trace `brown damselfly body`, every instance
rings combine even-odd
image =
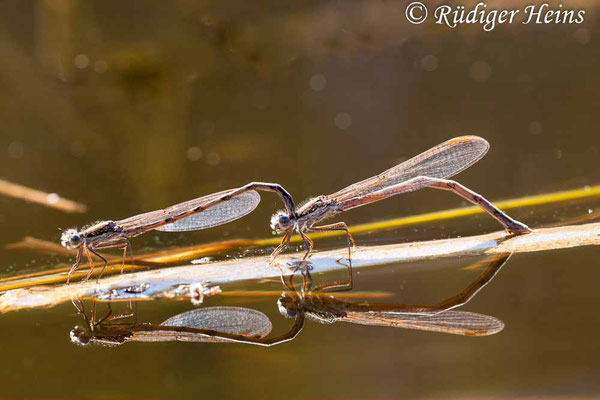
[[[92,253],[104,262],[100,276],[108,264],[106,258],[99,254],[98,250],[109,248],[119,248],[123,249],[122,273],[127,250],[131,250],[130,238],[140,235],[151,230],[172,232],[193,231],[221,225],[238,219],[254,210],[260,201],[260,196],[257,191],[268,191],[277,193],[282,200],[286,209],[291,214],[295,214],[295,206],[291,196],[284,188],[277,184],[258,182],[252,182],[240,188],[223,191],[171,206],[171,207],[142,214],[118,221],[101,221],[85,227],[80,230],[74,229],[66,229],[61,236],[61,242],[64,247],[78,250],[75,263],[70,270],[67,277],[67,283],[69,283],[71,275],[81,264],[83,255],[87,257],[90,267],[86,280],[91,276],[93,270]]]
[[[483,197],[457,182],[446,179],[457,174],[481,159],[489,149],[489,144],[485,139],[475,136],[462,136],[444,142],[380,174],[349,186],[331,195],[322,195],[311,199],[290,213],[289,210],[279,211],[271,217],[271,228],[277,233],[284,235],[280,244],[272,254],[272,260],[286,247],[294,230],[298,232],[304,242],[306,249],[305,260],[313,249],[313,241],[306,235],[306,231],[331,231],[338,230],[345,231],[347,236],[349,255],[354,241],[345,222],[319,226],[315,225],[325,219],[345,211],[403,193],[411,192],[428,187],[450,191],[480,207],[499,222],[511,234],[525,234],[532,231],[528,226],[508,216]]]
[[[287,331],[276,336],[267,336],[273,327],[267,316],[256,310],[237,307],[215,307],[199,308],[171,317],[161,324],[137,323],[113,323],[108,316],[96,322],[95,315],[95,301],[91,319],[87,317],[82,302],[74,303],[84,318],[86,324],[75,327],[71,332],[71,341],[83,345],[90,343],[109,345],[118,345],[129,341],[148,342],[170,341],[243,343],[268,347],[292,340],[302,331],[306,319],[327,324],[342,322],[364,325],[402,328],[467,336],[483,336],[495,334],[503,329],[505,323],[494,317],[477,313],[453,310],[468,302],[493,279],[511,255],[503,254],[487,261],[487,266],[477,279],[461,292],[433,306],[384,303],[374,303],[367,301],[350,301],[337,298],[330,292],[319,292],[324,288],[330,288],[334,285],[313,286],[310,277],[304,281],[309,283],[305,290],[296,291],[286,284],[291,290],[283,293],[276,303],[280,313],[293,321]],[[304,278],[309,273],[308,262],[297,264]],[[344,290],[349,290],[350,286],[346,285]]]

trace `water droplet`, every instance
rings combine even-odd
[[[207,154],[207,163],[212,166],[215,166],[219,164],[221,160],[221,158],[219,154],[215,152],[211,152]]]
[[[94,70],[95,72],[100,74],[106,72],[108,67],[107,62],[103,60],[97,60],[94,64]]]
[[[89,57],[85,54],[79,54],[74,57],[74,61],[73,61],[75,66],[80,69],[84,69],[88,67],[90,62]]]
[[[352,124],[352,116],[349,114],[345,112],[339,112],[335,117],[334,121],[336,126],[340,129],[344,130],[349,128]]]
[[[312,90],[317,91],[321,91],[325,89],[327,84],[327,81],[325,76],[321,74],[315,74],[310,78],[309,85]]]
[[[186,152],[186,154],[187,158],[191,161],[197,161],[201,159],[203,153],[202,152],[200,148],[195,146],[191,146],[193,147],[188,148]]]
[[[426,55],[421,59],[420,64],[423,70],[430,72],[431,72],[437,69],[438,65],[438,60],[436,56],[432,55]]]
[[[583,45],[589,43],[591,36],[589,30],[585,28],[580,28],[575,31],[573,35],[576,41]]]
[[[491,76],[492,72],[492,68],[487,62],[483,61],[475,61],[470,65],[469,70],[469,75],[472,80],[482,83],[488,80]]]
[[[14,141],[9,144],[7,149],[8,151],[9,156],[16,159],[22,158],[24,154],[24,144],[18,141]]]
[[[537,121],[533,121],[529,124],[528,128],[529,132],[534,135],[538,135],[542,133],[543,130],[542,127],[541,123]]]

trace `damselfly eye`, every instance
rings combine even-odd
[[[298,314],[298,308],[296,303],[286,296],[283,296],[278,299],[277,303],[279,311],[284,317],[289,318],[295,318]]]
[[[282,233],[289,228],[291,222],[289,217],[284,211],[280,211],[276,213],[271,217],[270,225],[273,230],[277,233]]]
[[[62,233],[61,238],[61,245],[70,249],[74,249],[81,245],[82,240],[81,236],[76,229],[67,229]]]
[[[78,325],[73,329],[71,330],[70,334],[70,338],[72,342],[79,345],[84,346],[88,345],[91,339],[90,335],[89,334],[85,329]]]

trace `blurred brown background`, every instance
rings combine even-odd
[[[405,1],[172,1],[6,1],[0,3],[0,176],[9,180],[88,204],[86,215],[70,215],[10,198],[0,198],[0,266],[6,274],[50,267],[63,259],[6,250],[3,246],[27,235],[57,242],[60,229],[100,219],[118,219],[256,180],[279,182],[299,201],[316,194],[326,194],[381,171],[448,138],[468,133],[488,138],[492,146],[487,157],[457,179],[493,200],[574,188],[599,183],[600,63],[597,2],[563,2],[565,7],[586,9],[583,25],[506,25],[484,33],[479,26],[442,27],[430,21],[411,26],[404,16]],[[503,318],[508,329],[493,338],[471,339],[376,328],[309,326],[298,341],[270,350],[220,346],[128,345],[118,349],[82,349],[68,343],[67,332],[78,321],[71,307],[2,316],[0,346],[5,361],[0,376],[6,397],[197,397],[210,395],[231,398],[396,398],[410,395],[448,396],[598,393],[598,345],[593,332],[598,326],[595,249],[513,258],[495,285],[474,302],[473,309]],[[134,240],[134,249],[145,250],[233,237],[263,237],[269,235],[268,218],[279,206],[276,198],[263,194],[263,202],[252,215],[224,227],[185,235],[149,234]],[[460,199],[435,191],[424,191],[356,210],[342,217],[349,224],[460,206]],[[357,238],[360,244],[473,234],[498,229],[492,220],[476,218]],[[359,288],[377,290],[387,282],[405,302],[423,291],[406,284],[434,280],[426,292],[435,300],[462,286],[448,283],[458,270],[409,278],[398,276],[400,267],[387,276],[377,274],[358,282]],[[533,226],[586,213],[588,205],[539,211],[519,210],[510,213]],[[155,322],[180,306],[161,305],[164,311],[146,315]],[[488,3],[497,8],[523,7],[521,2]],[[273,303],[261,304],[277,317]]]

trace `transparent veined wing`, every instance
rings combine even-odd
[[[439,313],[425,314],[414,314],[399,312],[376,311],[364,312],[359,312],[349,311],[343,320],[349,322],[366,325],[390,326],[411,329],[446,333],[469,336],[482,336],[494,334],[500,331],[504,328],[504,323],[500,320],[494,317],[477,313],[458,311],[447,311]]]
[[[267,315],[255,310],[237,307],[207,307],[193,310],[171,317],[159,325],[142,325],[138,327],[125,337],[124,341],[155,342],[175,341],[213,343],[238,343],[247,340],[263,338],[268,335],[273,327]]]
[[[255,191],[249,191],[224,201],[219,201],[219,199],[236,189],[232,189],[211,194],[166,208],[138,215],[116,222],[117,225],[130,235],[136,235],[152,229],[164,231],[187,231],[204,229],[227,223],[242,217],[254,210],[260,201],[260,195]]]
[[[463,136],[448,140],[408,160],[377,175],[356,183],[328,196],[341,203],[349,199],[354,198],[386,188],[419,176],[424,176],[443,179],[457,174],[481,159],[489,149],[489,144],[485,139],[475,136]],[[415,187],[411,190],[419,189],[422,187]]]
[[[226,201],[217,204],[203,211],[196,213],[172,223],[159,226],[156,230],[169,232],[190,231],[204,229],[224,224],[240,218],[250,213],[256,208],[260,201],[260,195],[255,191],[250,191],[241,194]]]
[[[161,323],[161,326],[193,328],[249,337],[265,337],[271,332],[272,324],[269,318],[263,313],[259,311],[251,309],[239,307],[217,306],[219,307],[211,307],[195,309],[174,316]]]

